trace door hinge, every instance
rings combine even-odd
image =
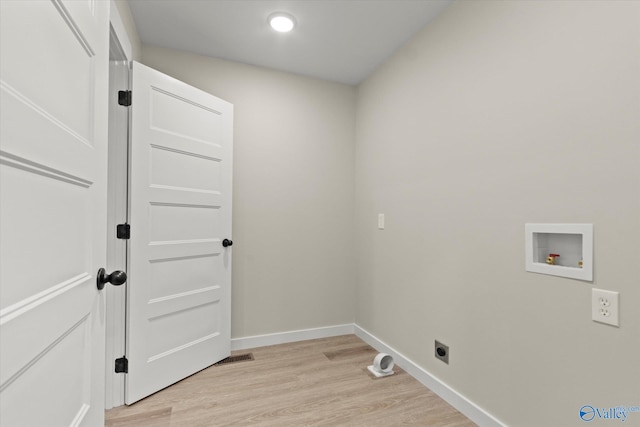
[[[130,225],[126,223],[124,224],[118,224],[117,227],[117,238],[120,239],[130,239]]]
[[[118,91],[118,104],[122,106],[131,106],[132,102],[132,93],[129,89],[125,91]]]
[[[121,358],[115,359],[115,373],[128,373],[128,359],[124,356]]]

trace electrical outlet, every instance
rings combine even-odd
[[[440,360],[447,364],[449,364],[449,347],[446,345],[436,340],[435,341],[435,357]]]
[[[598,322],[620,327],[619,326],[619,292],[604,290],[594,288],[592,291],[592,320]]]

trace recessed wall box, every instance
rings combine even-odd
[[[536,224],[526,223],[525,227],[526,257],[526,271],[571,278],[588,281],[593,281],[593,224]]]

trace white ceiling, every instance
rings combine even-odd
[[[193,52],[199,54],[261,66],[347,84],[359,84],[417,32],[449,5],[452,0],[130,0],[130,5],[142,43]],[[289,34],[277,33],[268,26],[267,17],[274,12],[286,12],[296,17],[297,27]]]

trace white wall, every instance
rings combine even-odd
[[[356,182],[357,323],[510,426],[583,426],[578,414],[580,406],[640,405],[640,120],[640,2],[592,1],[464,1],[455,3],[358,88]],[[524,224],[528,222],[594,223],[595,266],[593,283],[525,272]],[[621,327],[615,328],[590,321],[591,289],[595,287],[621,292]],[[450,366],[434,358],[434,338],[450,345]],[[377,213],[386,213],[386,230],[377,231]],[[626,421],[640,425],[640,413]]]
[[[178,51],[143,45],[142,57],[145,64],[215,95],[234,104],[234,164],[232,338],[351,323],[354,319],[355,269],[353,260],[354,156],[356,90],[352,87]]]
[[[131,44],[132,56],[131,60],[141,61],[141,44],[133,16],[131,12],[128,0],[113,0],[116,6],[127,33],[129,40]]]

